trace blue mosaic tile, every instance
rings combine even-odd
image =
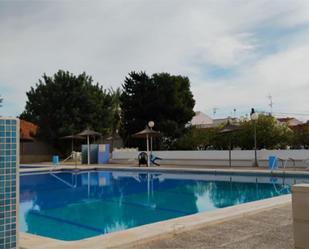
[[[16,227],[16,197],[18,196],[16,192],[17,169],[16,156],[17,151],[16,138],[17,136],[16,131],[16,127],[17,123],[15,119],[5,119],[1,118],[0,121],[0,249],[11,249],[16,248],[17,244]]]

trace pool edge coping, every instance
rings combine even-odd
[[[235,205],[234,206],[203,212],[162,221],[131,228],[124,230],[75,241],[63,241],[21,232],[20,235],[20,249],[41,249],[43,244],[45,249],[72,249],[70,248],[78,249],[87,248],[91,249],[116,248],[120,248],[125,245],[127,246],[136,245],[154,240],[171,237],[179,233],[201,228],[206,226],[220,223],[234,219],[251,215],[267,210],[280,207],[291,203],[291,194],[281,196]]]
[[[113,170],[126,171],[124,170],[133,171],[150,171],[154,172],[162,170],[166,172],[181,172],[204,173],[211,173],[240,174],[254,174],[261,175],[266,174],[276,176],[309,176],[309,171],[304,170],[302,171],[298,170],[284,169],[271,170],[267,168],[262,167],[259,169],[252,168],[252,169],[238,167],[226,168],[203,168],[193,167],[188,165],[188,167],[170,167],[166,166],[154,167],[140,167],[129,165],[128,166],[120,165],[107,164],[99,165],[76,165],[78,166],[70,165],[60,165],[55,166],[47,165],[42,165],[43,167],[38,166],[35,168],[20,169],[20,174],[50,172],[70,170]]]

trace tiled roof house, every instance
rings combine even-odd
[[[38,126],[30,122],[24,120],[20,120],[20,139],[23,141],[33,141],[36,134],[37,134],[38,130]]]

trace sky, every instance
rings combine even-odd
[[[60,69],[69,71],[75,74],[85,72],[90,75],[105,88],[120,87],[129,71],[145,71],[149,74],[160,72],[188,76],[191,82],[191,88],[196,102],[195,111],[202,111],[215,118],[231,115],[241,116],[249,113],[252,107],[260,111],[271,111],[268,96],[272,96],[274,114],[278,116],[295,116],[303,120],[309,119],[309,0],[177,0],[117,0],[83,1],[79,0],[29,1],[0,0],[0,95],[4,98],[3,105],[0,109],[0,115],[17,116],[23,111],[26,101],[26,92],[37,83],[43,74],[52,75]]]

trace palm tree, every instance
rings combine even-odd
[[[120,115],[121,111],[120,106],[120,97],[122,93],[120,88],[115,88],[117,89],[110,88],[109,91],[109,95],[111,96],[112,102],[112,110],[113,114],[112,123],[111,137],[112,135],[111,151],[113,151],[114,143],[114,139],[119,130],[120,125],[121,121],[121,117]]]

